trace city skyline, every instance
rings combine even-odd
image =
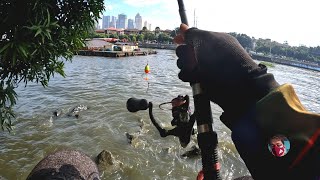
[[[96,28],[99,29],[104,29],[112,27],[114,28],[123,29],[135,29],[142,30],[143,27],[145,27],[149,30],[151,30],[152,24],[147,21],[144,21],[144,24],[143,21],[142,17],[139,12],[135,15],[134,19],[132,18],[128,18],[128,16],[124,13],[120,13],[122,14],[118,14],[118,17],[110,15],[103,15],[101,19],[101,26],[100,23],[98,23]]]
[[[251,0],[236,1],[236,0],[217,1],[197,0],[189,0],[185,2],[186,11],[190,26],[194,26],[194,10],[196,13],[198,29],[202,29],[219,32],[232,32],[243,33],[256,38],[268,38],[275,41],[281,42],[288,41],[289,45],[298,46],[302,44],[308,46],[320,46],[319,34],[320,30],[320,24],[317,23],[317,17],[320,17],[320,11],[317,10],[320,5],[320,1],[316,0],[285,0],[281,1],[271,0],[266,2]],[[161,29],[173,29],[180,26],[179,8],[176,1],[160,0],[105,0],[105,10],[104,14],[119,14],[125,12],[130,17],[134,17],[138,11],[143,17],[143,21],[152,22],[153,29],[158,26]]]

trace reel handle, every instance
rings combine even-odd
[[[145,110],[149,108],[149,104],[147,100],[145,99],[138,99],[133,97],[128,99],[126,104],[127,108],[128,111],[131,112],[136,112],[141,110]]]

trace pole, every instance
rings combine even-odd
[[[187,17],[185,11],[184,3],[183,0],[178,0],[179,12],[181,20],[181,23],[188,25],[188,22]]]
[[[198,145],[201,150],[202,164],[204,175],[204,180],[213,180],[220,179],[219,170],[220,166],[218,162],[217,147],[218,143],[217,134],[213,130],[212,124],[213,122],[212,114],[211,110],[210,101],[206,94],[202,91],[200,83],[189,84],[192,88],[194,101],[195,113],[196,120],[197,124],[198,134]],[[180,18],[182,23],[188,25],[187,17],[185,11],[183,0],[178,0]]]

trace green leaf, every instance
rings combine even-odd
[[[3,3],[0,7],[0,14],[5,14],[5,17],[1,19],[1,32],[7,33],[7,40],[0,43],[0,50],[1,62],[0,67],[1,71],[0,88],[0,125],[2,129],[11,129],[14,114],[12,109],[5,106],[6,105],[15,104],[17,100],[14,91],[13,84],[22,82],[26,87],[29,82],[40,82],[43,86],[47,86],[51,77],[55,74],[59,74],[65,77],[63,62],[58,61],[56,58],[61,56],[66,61],[71,61],[73,56],[73,52],[83,45],[82,41],[87,35],[87,31],[92,31],[92,26],[104,9],[103,0],[98,0],[90,1],[90,6],[84,8],[78,0],[73,0],[63,1],[65,0],[54,1],[32,0],[32,4],[29,3],[24,7],[26,11],[21,21],[14,21],[14,26],[7,26],[13,22],[11,17],[16,15],[16,11],[7,11],[7,9],[21,6],[21,1],[10,1],[10,3]],[[10,89],[2,89],[10,83]],[[10,82],[4,86],[5,79]]]
[[[18,45],[18,47],[20,51],[21,53],[22,51],[23,56],[25,57],[29,56],[28,55],[24,47],[22,46],[24,45]]]
[[[50,17],[51,19],[49,9],[47,9],[47,26],[51,25],[50,24]]]
[[[6,44],[3,48],[0,49],[0,54],[8,48],[12,43],[10,43]]]
[[[42,32],[41,28],[39,28],[36,33],[34,37],[36,37]]]

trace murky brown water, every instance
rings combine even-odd
[[[156,130],[151,124],[147,112],[129,113],[126,109],[126,100],[131,97],[144,98],[153,102],[156,106],[162,102],[168,101],[179,94],[185,94],[192,95],[189,84],[181,82],[177,77],[176,57],[174,51],[164,50],[159,50],[158,55],[113,59],[102,57],[88,57],[76,56],[71,63],[66,63],[66,78],[56,77],[49,82],[50,86],[44,89],[41,85],[30,84],[27,88],[21,86],[18,90],[19,100],[15,109],[17,117],[15,128],[12,133],[0,132],[0,179],[25,179],[34,166],[48,153],[64,148],[81,150],[93,158],[97,156],[103,149],[111,151],[117,160],[124,164],[120,167],[116,167],[102,172],[102,179],[130,179],[134,180],[147,179],[194,179],[201,167],[201,162],[199,158],[184,159],[180,155],[187,150],[181,148],[177,139],[172,137],[161,138]],[[277,65],[268,70],[274,74],[279,83],[292,83],[303,103],[309,110],[320,113],[320,73],[281,65]],[[249,173],[237,152],[230,138],[230,131],[218,120],[222,109],[212,104],[213,116],[215,120],[214,125],[219,137],[219,154],[222,167],[221,172],[223,179],[232,179]],[[169,126],[171,118],[170,111],[162,111],[155,107],[154,111],[155,116],[165,126]],[[79,119],[65,115],[73,107],[80,104],[85,105],[90,108],[81,113]],[[150,87],[147,93],[147,83],[142,77],[147,61],[151,67]],[[129,145],[124,132],[135,134],[137,138],[133,145]],[[65,113],[59,118],[52,117],[52,110],[61,109]],[[145,124],[141,130],[141,120]]]

